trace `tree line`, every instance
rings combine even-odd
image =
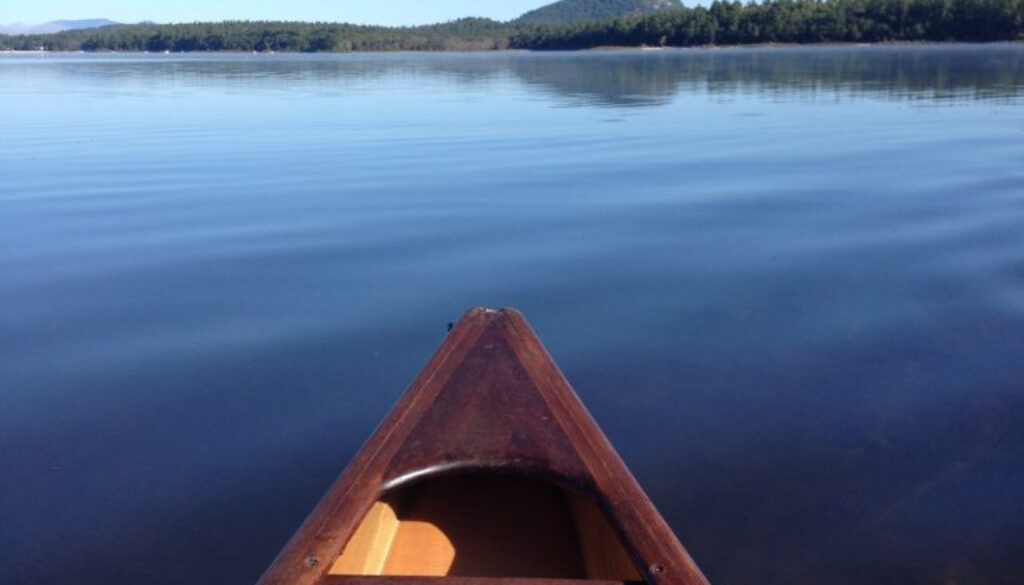
[[[689,8],[637,18],[629,18],[556,27],[537,27],[519,30],[510,40],[511,47],[535,49],[579,49],[603,46],[677,46],[845,42],[853,43],[946,41],[979,42],[1024,40],[1024,0],[769,0],[747,3],[717,0],[709,6]]]
[[[43,35],[0,36],[0,50],[107,51],[172,52],[215,51],[347,52],[358,51],[470,51],[507,49],[512,32],[509,25],[488,19],[468,18],[441,24],[415,27],[390,27],[347,24],[255,21],[232,21],[208,23],[121,25]]]
[[[267,22],[235,22],[117,26],[44,35],[0,36],[0,50],[49,50],[185,52],[194,51],[291,51],[314,52],[382,51],[449,51],[523,49],[542,50],[583,49],[604,46],[682,46],[782,43],[929,41],[983,42],[1024,40],[1024,0],[764,0],[745,4],[738,1],[717,0],[710,5],[679,9],[650,15],[564,25],[530,25],[472,18],[435,25],[412,27],[387,27],[324,23]]]

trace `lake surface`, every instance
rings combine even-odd
[[[1024,45],[1008,46],[717,50],[616,53],[455,55],[0,55],[0,583],[248,584],[255,581],[444,337],[447,325],[469,307],[513,305],[523,310],[635,474],[714,585],[1012,584],[1024,575]]]

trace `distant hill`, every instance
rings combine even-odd
[[[513,22],[527,24],[567,24],[582,21],[595,21],[637,15],[645,15],[663,11],[681,9],[683,6],[680,0],[561,0],[526,13]]]
[[[114,21],[106,19],[100,18],[96,19],[70,20],[58,20],[36,25],[18,24],[0,25],[0,34],[17,35],[40,34],[49,34],[67,31],[82,30],[98,28],[120,24]]]
[[[101,18],[97,19],[69,20],[61,20],[53,21],[47,24],[61,27],[61,30],[77,30],[97,28],[120,24],[120,23],[107,19]]]

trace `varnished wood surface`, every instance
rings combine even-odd
[[[572,497],[567,499],[571,507],[577,534],[577,542],[585,569],[585,574],[590,578],[633,581],[642,581],[642,576],[629,557],[617,535],[597,505],[581,497]]]
[[[372,506],[350,539],[342,555],[331,565],[330,574],[343,575],[381,575],[385,573],[389,556],[401,524],[394,505],[387,501],[379,501]]]
[[[451,577],[377,577],[355,576],[325,576],[320,585],[642,585],[642,580],[637,582],[605,580],[551,579],[495,578]]]
[[[260,581],[260,585],[321,585],[341,578],[327,575],[366,514],[390,490],[458,471],[509,473],[566,486],[597,503],[614,535],[621,541],[628,558],[650,585],[707,585],[705,579],[636,482],[518,311],[476,309],[466,314],[416,380]]]
[[[601,511],[584,497],[550,483],[512,475],[459,473],[412,485],[391,494],[371,508],[329,573],[345,575],[514,577],[521,578],[581,578],[637,581],[642,580]]]

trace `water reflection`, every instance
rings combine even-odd
[[[869,48],[793,49],[766,50],[760,49],[690,50],[660,52],[652,54],[615,54],[597,58],[586,56],[522,60],[509,65],[510,70],[523,82],[564,98],[573,98],[588,104],[616,107],[641,107],[662,105],[681,92],[728,96],[740,94],[837,97],[870,97],[888,99],[997,99],[1020,96],[1020,81],[1024,75],[1024,51],[1019,47],[960,48],[929,47],[898,50]]]
[[[156,55],[95,58],[91,56],[49,58],[52,74],[96,81],[97,72],[109,77],[112,83],[123,83],[126,79],[159,80],[161,87],[171,82],[222,87],[226,80],[234,91],[265,89],[287,90],[287,84],[316,82],[324,95],[375,86],[392,79],[411,86],[426,83],[440,83],[482,89],[510,78],[570,105],[589,105],[616,108],[654,107],[666,104],[682,92],[726,96],[745,94],[810,98],[863,97],[892,100],[996,100],[1020,97],[1024,66],[1024,49],[1019,44],[976,46],[929,46],[892,48],[878,47],[693,49],[638,52],[528,54],[334,55]]]

